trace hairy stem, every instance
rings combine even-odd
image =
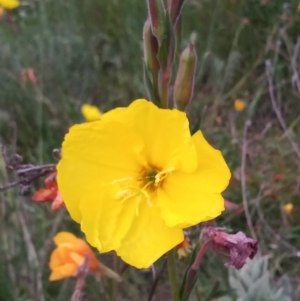
[[[175,258],[175,249],[171,250],[167,253],[168,268],[169,272],[169,278],[172,292],[173,300],[174,301],[180,301],[179,296],[178,284],[177,279],[176,263]]]

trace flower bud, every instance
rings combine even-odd
[[[167,0],[168,4],[167,5],[171,20],[173,25],[175,24],[180,15],[181,11],[181,9],[183,1],[181,0]]]
[[[158,98],[158,77],[160,66],[159,62],[157,58],[158,50],[158,42],[156,38],[153,34],[151,29],[151,25],[149,20],[148,18],[144,26],[143,33],[144,58],[145,63],[148,70],[152,76],[152,83],[155,97]]]
[[[197,62],[197,58],[194,45],[190,44],[182,53],[180,57],[179,68],[174,87],[174,103],[176,108],[182,111],[184,111],[189,103],[193,95],[195,75],[196,64]]]
[[[222,255],[224,256],[226,254],[227,261],[226,266],[233,266],[237,269],[241,269],[246,263],[247,258],[253,259],[256,254],[258,250],[258,241],[254,239],[247,237],[244,233],[240,231],[235,234],[229,234],[225,232],[223,228],[208,227],[203,230],[201,234],[203,239],[207,241],[211,241],[211,247]]]
[[[147,0],[148,12],[152,31],[155,37],[156,37],[160,42],[164,34],[165,28],[164,30],[165,16],[165,10],[164,3],[160,0]]]

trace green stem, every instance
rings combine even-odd
[[[168,268],[169,272],[169,278],[172,292],[173,300],[174,301],[180,301],[179,296],[178,284],[177,279],[176,265],[175,254],[175,249],[171,250],[167,253]]]

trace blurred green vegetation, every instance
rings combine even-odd
[[[293,61],[300,25],[299,1],[263,0],[187,0],[184,8],[182,48],[187,45],[191,32],[197,32],[198,65],[196,89],[189,116],[193,125],[202,116],[201,128],[209,141],[216,147],[221,149],[232,171],[232,182],[225,195],[228,200],[242,206],[241,174],[245,177],[247,186],[244,195],[247,199],[255,233],[259,240],[261,253],[271,255],[270,268],[274,283],[278,282],[282,276],[288,277],[293,290],[293,300],[300,300],[299,256],[300,244],[300,160],[287,137],[288,135],[300,149],[300,94],[296,87],[292,63],[299,67],[299,57]],[[73,0],[58,1],[38,0],[24,2],[21,7],[3,17],[0,21],[0,140],[10,151],[20,153],[26,162],[38,164],[53,162],[52,149],[59,147],[68,128],[73,124],[83,121],[79,107],[84,103],[91,103],[106,111],[114,107],[128,104],[134,99],[144,97],[142,62],[142,30],[146,15],[146,1],[136,0],[91,0],[87,1]],[[49,271],[47,265],[49,253],[52,249],[51,238],[59,230],[67,230],[80,234],[79,228],[69,219],[66,213],[51,212],[49,205],[36,205],[27,197],[19,197],[14,190],[0,195],[0,301],[51,300],[63,301],[69,299],[74,287],[74,279],[53,283],[48,282]],[[194,300],[213,300],[221,291],[228,292],[227,270],[222,259],[210,254],[203,262],[201,274]],[[124,283],[119,285],[117,300],[145,300],[151,286],[151,272],[126,269]],[[242,230],[249,234],[249,229],[243,212],[239,214],[229,211],[217,220],[217,224],[228,228],[235,232]],[[272,106],[265,69],[265,60],[270,60],[272,64],[274,88],[279,106],[288,131],[282,129]],[[96,282],[91,276],[87,289],[87,300],[108,300],[107,293],[114,288],[110,281]],[[156,300],[169,300],[167,280],[165,276],[158,286]],[[34,86],[28,78],[22,78],[25,68],[33,68],[38,84]],[[233,105],[236,98],[242,98],[247,104],[246,111],[236,112]],[[112,267],[117,265],[111,255],[101,255],[102,260]],[[3,161],[1,161],[1,186],[8,182]],[[295,207],[289,217],[283,210],[283,205],[291,202]],[[241,169],[243,147],[244,143],[246,169]],[[178,264],[182,275],[187,261],[183,261]],[[244,129],[248,120],[252,122],[246,136]]]

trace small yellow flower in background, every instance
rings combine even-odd
[[[287,204],[283,206],[283,209],[285,213],[289,216],[290,216],[292,212],[294,207],[292,203],[287,203]]]
[[[58,186],[71,217],[80,224],[82,230],[86,235],[87,241],[102,253],[114,250],[127,263],[138,268],[148,268],[161,256],[184,240],[183,229],[217,217],[224,209],[224,200],[221,193],[229,184],[230,172],[220,152],[209,145],[200,130],[191,136],[187,117],[185,113],[177,110],[161,109],[146,100],[136,100],[128,108],[117,108],[102,115],[102,120],[73,126],[68,133],[62,146],[62,158],[57,167],[58,175]]]
[[[20,6],[20,2],[17,0],[0,0],[0,7],[5,9],[7,10],[11,10],[16,8]]]
[[[102,114],[100,110],[95,106],[87,104],[83,104],[81,108],[81,111],[84,117],[88,122],[95,121],[101,119]]]
[[[111,278],[117,281],[122,281],[119,275],[99,262],[91,249],[85,241],[68,232],[60,232],[55,236],[53,240],[57,246],[55,250],[52,252],[49,264],[49,266],[52,272],[49,278],[50,281],[60,280],[69,277],[76,276],[77,271],[78,267],[82,265],[86,257],[88,257],[89,271],[94,273],[99,276],[106,276]]]
[[[245,102],[244,101],[240,99],[236,99],[234,103],[234,107],[236,111],[241,111],[245,110],[246,106]]]
[[[185,237],[183,241],[177,246],[177,253],[179,258],[185,257],[189,255],[190,254],[192,250],[192,246],[191,246],[187,237]]]

